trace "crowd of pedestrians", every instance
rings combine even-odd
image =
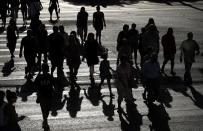
[[[174,77],[176,74],[174,70],[174,62],[176,51],[176,46],[175,37],[173,34],[173,28],[170,27],[165,35],[161,39],[161,43],[163,47],[164,59],[161,69],[158,59],[160,48],[160,38],[158,29],[153,18],[149,18],[148,22],[141,30],[141,34],[136,28],[136,24],[132,23],[131,28],[126,24],[123,25],[123,30],[118,33],[116,49],[117,49],[117,65],[115,70],[111,68],[108,58],[108,50],[102,44],[101,33],[106,24],[103,12],[100,11],[100,6],[95,7],[97,11],[93,13],[93,26],[96,31],[96,35],[90,31],[88,34],[88,14],[85,10],[85,6],[81,8],[77,15],[77,22],[76,20],[77,31],[72,31],[68,34],[63,25],[57,26],[53,26],[53,32],[48,34],[46,27],[39,18],[40,11],[43,7],[40,1],[36,0],[33,0],[28,3],[24,0],[22,0],[17,3],[6,3],[4,0],[3,4],[7,5],[8,9],[11,9],[11,18],[7,30],[7,46],[11,55],[11,59],[14,59],[14,54],[19,33],[16,23],[18,7],[20,3],[25,26],[27,23],[27,18],[31,19],[30,27],[27,31],[27,35],[22,38],[19,55],[20,59],[24,55],[27,65],[25,69],[25,79],[31,79],[37,71],[38,74],[34,82],[37,93],[37,98],[36,102],[39,103],[42,111],[43,119],[42,127],[46,130],[50,130],[47,119],[53,107],[54,96],[57,84],[54,79],[54,72],[57,67],[57,77],[60,78],[65,76],[63,69],[64,69],[64,59],[69,69],[69,80],[71,87],[69,99],[66,95],[63,99],[68,101],[67,105],[67,109],[72,117],[76,117],[77,111],[79,111],[82,100],[79,95],[81,90],[77,84],[77,75],[82,61],[86,61],[87,65],[89,68],[89,76],[91,84],[87,92],[85,91],[87,99],[91,100],[95,96],[104,103],[104,109],[109,107],[102,99],[100,91],[104,81],[106,78],[109,87],[110,97],[114,97],[111,87],[111,80],[113,77],[112,71],[114,74],[118,97],[118,108],[119,112],[122,112],[121,104],[123,100],[132,107],[132,103],[136,100],[133,96],[132,88],[136,87],[135,84],[138,84],[138,79],[141,79],[142,84],[145,89],[142,97],[148,102],[148,106],[156,100],[158,100],[160,88],[160,79],[161,73],[164,73],[165,66],[170,59],[171,63],[171,73]],[[199,53],[199,46],[195,40],[193,40],[193,33],[189,32],[187,35],[187,39],[182,42],[180,49],[181,51],[180,62],[182,62],[182,57],[184,57],[185,70],[184,80],[185,84],[190,85],[192,84],[191,70],[192,65],[195,60],[195,55]],[[13,113],[11,117],[16,116],[15,108],[12,104],[16,102],[15,92],[6,91],[8,102],[8,109]],[[54,9],[58,20],[60,10],[58,0],[51,0],[49,9],[51,22]],[[101,81],[97,87],[94,76],[94,66],[100,63],[99,69]],[[3,27],[5,27],[5,20],[7,13],[7,8],[6,10],[0,8]],[[11,123],[18,131],[17,117],[15,117]],[[4,103],[3,99],[5,95],[3,92],[0,92],[1,98],[0,105],[4,107]],[[75,113],[69,105],[74,105],[77,109]],[[51,63],[51,70],[49,74],[49,67],[48,63],[49,59]],[[92,100],[93,105],[98,105],[98,101]],[[109,108],[116,108],[110,101]],[[112,113],[110,113],[108,120],[112,120]],[[137,58],[139,52],[141,57],[140,62]],[[77,104],[73,103],[72,99],[77,100]],[[99,55],[103,60],[99,63]],[[32,9],[34,6],[38,8]],[[42,61],[42,55],[44,59]]]

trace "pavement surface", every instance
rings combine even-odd
[[[107,7],[100,9],[105,13],[105,17],[107,26],[102,32],[102,44],[106,46],[109,50],[109,58],[112,68],[115,68],[117,54],[116,49],[116,41],[118,33],[122,28],[123,24],[127,24],[131,25],[133,22],[137,24],[137,29],[140,30],[148,21],[149,17],[153,17],[157,26],[161,36],[166,32],[168,27],[173,27],[177,45],[177,49],[179,48],[181,43],[186,37],[187,32],[194,32],[194,39],[199,43],[201,53],[203,46],[203,1],[189,2],[160,2],[138,1],[132,2],[120,1],[122,2],[108,3]],[[164,109],[170,117],[170,119],[167,124],[169,125],[171,131],[203,131],[203,90],[202,86],[203,78],[203,56],[200,55],[196,57],[196,63],[194,63],[192,70],[192,76],[194,81],[193,88],[190,88],[183,86],[182,81],[184,70],[184,64],[179,62],[179,57],[180,53],[178,49],[177,52],[175,62],[175,72],[178,74],[174,78],[170,76],[170,65],[165,66],[168,77],[164,77],[161,81],[165,103]],[[65,107],[59,111],[57,117],[49,116],[49,122],[51,130],[56,131],[104,131],[121,131],[121,124],[116,109],[114,112],[113,121],[108,121],[106,116],[103,113],[102,104],[101,100],[99,106],[93,106],[88,99],[84,96],[84,91],[81,89],[80,96],[84,98],[81,105],[81,109],[77,114],[77,118],[71,118]],[[29,99],[25,102],[21,101],[20,95],[16,105],[16,110],[19,115],[26,115],[25,119],[19,122],[22,131],[38,131],[42,130],[41,125],[42,119],[40,107],[36,102],[36,93],[27,93]],[[60,17],[60,21],[56,25],[63,24],[68,33],[73,30],[77,30],[75,24],[77,13],[80,9],[84,5],[89,14],[88,32],[95,32],[92,26],[92,15],[96,8],[91,6],[84,2],[81,4],[76,1],[59,1],[61,10]],[[23,90],[22,85],[25,85],[24,72],[24,68],[26,64],[24,58],[18,58],[20,44],[22,37],[26,35],[26,32],[21,32],[18,41],[15,53],[15,69],[9,74],[0,73],[0,89],[3,90],[10,89],[15,91],[17,87],[21,87],[19,91]],[[133,94],[136,99],[137,108],[142,117],[143,123],[140,127],[142,131],[150,131],[149,126],[151,122],[147,116],[149,110],[142,98],[143,87],[139,85],[138,89],[133,89]],[[9,51],[6,46],[6,31],[0,34],[0,70],[10,59]],[[89,77],[87,63],[82,63],[79,70],[78,81],[82,89],[86,89],[89,87]],[[49,14],[47,9],[49,2],[48,0],[42,0],[42,4],[44,8],[41,12],[40,18],[44,24],[45,23],[49,33],[52,33],[52,25],[49,21]],[[117,108],[117,94],[112,81],[113,91],[115,98],[113,99],[113,103]],[[101,92],[104,96],[109,94],[108,88],[104,85]],[[99,73],[98,66],[96,66],[95,73],[96,82],[99,83]],[[18,27],[22,27],[22,18],[20,11],[17,23]],[[159,55],[159,62],[163,63],[163,53],[161,48]],[[67,86],[62,94],[68,95],[69,87]],[[69,71],[65,63],[64,62],[64,69],[65,73]],[[104,98],[107,104],[110,101],[109,97]],[[30,90],[29,86],[25,88]],[[125,107],[124,103],[122,106]]]

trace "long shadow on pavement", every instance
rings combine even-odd
[[[166,88],[174,90],[176,92],[178,92],[182,94],[187,97],[190,95],[187,93],[187,88],[188,87],[184,86],[183,81],[181,78],[182,77],[176,76],[164,76],[166,77],[162,77],[161,80],[161,85],[165,87]]]
[[[150,127],[150,131],[170,131],[170,128],[168,122],[170,120],[170,116],[169,115],[166,111],[163,105],[162,104],[158,105],[157,105],[153,103],[149,103],[145,102],[145,104],[146,104],[148,108],[148,112],[149,112],[147,116],[148,116],[148,118],[151,122],[150,126],[148,127]]]
[[[119,117],[121,124],[121,130],[124,131],[140,131],[140,127],[143,123],[142,118],[142,116],[137,109],[137,105],[133,103],[127,103],[126,106],[126,113],[123,109],[119,109],[118,111]]]
[[[36,93],[35,85],[34,87],[34,82],[32,81],[33,80],[28,78],[24,84],[20,87],[16,87],[16,92],[18,96],[22,98],[21,100],[24,102],[26,102],[28,100],[28,96],[32,95],[35,91]]]
[[[193,96],[193,99],[191,96],[191,99],[197,107],[201,108],[202,110],[203,108],[203,95],[196,90],[193,86],[189,86],[190,89]]]

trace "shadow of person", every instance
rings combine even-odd
[[[161,87],[159,93],[158,101],[161,103],[163,103],[166,107],[170,108],[173,106],[170,104],[173,100],[173,98],[167,88],[163,87]]]
[[[81,90],[79,86],[80,85],[74,87],[74,88],[72,87],[69,92],[69,97],[65,96],[67,102],[66,104],[66,108],[68,112],[69,110],[69,115],[73,118],[75,118],[77,116],[77,112],[81,110],[81,105],[83,98],[84,97],[80,97],[80,90]]]
[[[121,127],[122,131],[140,131],[140,126],[143,124],[142,120],[142,116],[137,109],[137,105],[135,103],[131,102],[127,102],[126,105],[126,112],[122,109],[120,109],[118,110],[119,118],[121,122]]]
[[[182,93],[185,97],[190,97],[188,93],[187,94],[187,90],[188,90],[186,86],[184,86],[184,83],[182,79],[180,78],[182,77],[176,76],[172,76],[174,77],[169,76],[167,77],[162,77],[161,82],[161,86],[165,88],[169,88],[176,92]]]
[[[159,131],[170,131],[170,128],[168,122],[170,119],[169,115],[166,111],[163,105],[164,104],[157,105],[153,103],[149,103],[145,102],[146,106],[147,104],[148,110],[148,115],[147,115],[152,124],[148,127],[150,127],[150,131],[152,130]]]
[[[197,106],[202,109],[203,109],[203,95],[198,92],[193,86],[189,86],[190,89],[192,93],[193,97],[194,98],[191,97],[192,100],[195,104]]]
[[[5,62],[3,67],[2,68],[2,72],[4,77],[6,77],[10,75],[15,69],[14,64],[14,59],[10,59],[8,62]]]
[[[55,90],[52,103],[51,111],[51,115],[53,116],[57,116],[58,114],[58,112],[56,111],[63,109],[63,108],[65,104],[66,100],[65,97],[63,100],[63,93],[64,87],[64,83],[62,83],[60,78],[56,78],[54,88]]]
[[[113,116],[114,116],[115,105],[113,103],[113,98],[111,95],[110,98],[108,106],[107,104],[103,99],[105,96],[104,97],[103,95],[101,100],[103,104],[102,107],[104,115],[107,116],[107,120],[112,121],[114,120]]]
[[[20,99],[24,102],[25,102],[29,99],[27,97],[31,95],[35,92],[36,92],[36,90],[34,84],[34,83],[31,78],[27,78],[26,82],[21,86],[21,89],[20,87],[16,87],[16,92],[17,96],[21,97],[23,99]]]
[[[88,90],[87,92],[85,88],[84,91],[84,93],[86,98],[90,101],[93,106],[98,106],[99,104],[100,99],[101,101],[101,94],[100,89],[96,84],[93,88],[91,85],[88,89]]]

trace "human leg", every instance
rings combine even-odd
[[[169,60],[168,58],[164,57],[163,66],[162,64],[161,72],[165,72],[164,71],[165,66]]]
[[[171,74],[173,75],[177,74],[174,72],[174,57],[172,57],[171,60]]]
[[[192,63],[186,62],[185,63],[185,69],[184,80],[186,83],[187,84],[191,85],[192,83],[191,71]]]
[[[107,78],[107,81],[110,93],[110,96],[114,96],[114,94],[112,92],[111,83],[111,79]]]

